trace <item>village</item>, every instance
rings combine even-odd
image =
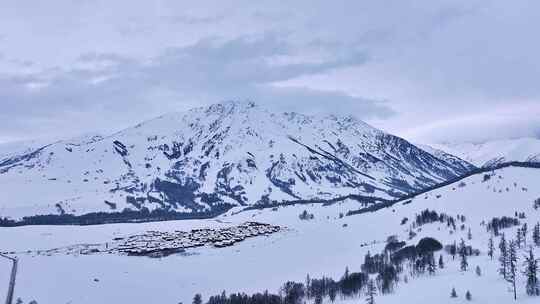
[[[178,253],[184,253],[186,249],[207,246],[211,246],[215,248],[229,247],[248,238],[259,236],[266,236],[278,232],[285,228],[278,226],[256,222],[246,222],[239,225],[223,228],[205,228],[193,229],[189,231],[147,231],[143,233],[122,237],[117,237],[109,242],[97,244],[77,244],[64,247],[43,250],[19,252],[19,254],[32,254],[49,256],[58,254],[79,255],[106,254],[118,254],[132,256],[162,257]],[[5,252],[11,254],[15,254],[18,252]]]
[[[142,234],[130,236],[121,240],[117,238],[118,244],[109,249],[110,252],[117,252],[122,254],[133,255],[152,256],[159,257],[181,252],[188,248],[198,247],[208,245],[219,248],[231,246],[248,238],[257,236],[268,235],[277,232],[281,229],[279,226],[255,222],[247,222],[237,226],[218,229],[206,228],[198,229],[194,229],[188,232],[184,231],[165,232],[161,231],[149,231]]]

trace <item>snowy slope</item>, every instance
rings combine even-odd
[[[239,206],[304,199],[327,199],[351,194],[389,199],[456,177],[470,169],[461,162],[448,161],[435,157],[404,140],[376,129],[352,117],[320,116],[309,116],[296,113],[272,113],[252,103],[229,102],[179,113],[169,114],[108,136],[87,136],[73,140],[57,142],[30,152],[10,156],[0,161],[0,185],[4,191],[0,205],[0,215],[18,218],[26,215],[67,213],[80,214],[99,211],[120,211],[127,207],[133,210],[162,208],[185,212],[208,212],[226,204]]]
[[[526,162],[540,162],[540,139],[534,138],[519,138],[517,139],[495,140],[482,143],[452,143],[432,144],[431,146],[437,149],[443,150],[459,157],[479,167],[490,167],[501,163],[513,161]]]
[[[0,163],[8,159],[15,157],[19,155],[23,155],[28,154],[48,144],[48,142],[41,140],[31,140],[29,141],[22,141],[3,143],[0,144]]]
[[[469,162],[462,159],[454,155],[448,153],[440,149],[434,148],[428,145],[419,144],[418,147],[422,149],[431,154],[437,158],[443,161],[453,165],[455,167],[462,168],[463,171],[468,171],[477,168]]]
[[[0,234],[5,250],[16,251],[21,261],[21,270],[16,294],[26,300],[35,299],[40,303],[190,303],[194,293],[201,292],[205,298],[222,292],[260,292],[266,290],[276,293],[281,285],[288,280],[303,282],[308,273],[313,277],[329,276],[338,279],[347,265],[351,271],[360,271],[359,266],[367,252],[375,253],[381,251],[388,236],[394,235],[410,244],[416,244],[420,238],[427,236],[438,238],[443,244],[450,244],[463,238],[467,243],[481,251],[480,257],[469,257],[469,271],[459,272],[459,263],[441,250],[446,266],[434,275],[409,276],[409,283],[400,282],[393,295],[377,295],[376,303],[465,303],[464,294],[466,290],[472,291],[474,303],[513,303],[508,283],[497,274],[497,260],[491,261],[486,254],[487,242],[490,235],[482,224],[494,217],[513,216],[515,212],[525,212],[527,217],[519,221],[533,227],[540,219],[540,210],[534,210],[532,201],[540,197],[540,169],[508,167],[494,172],[473,175],[459,182],[420,195],[407,204],[402,203],[374,212],[340,218],[339,214],[359,207],[358,202],[352,201],[326,206],[318,204],[281,207],[275,211],[269,209],[248,211],[235,214],[229,213],[213,220],[175,221],[138,224],[117,224],[83,227],[76,226],[42,227],[31,226],[0,230]],[[77,243],[109,242],[112,238],[147,230],[170,231],[189,228],[233,225],[247,220],[255,220],[289,227],[278,234],[250,240],[228,248],[202,248],[190,250],[189,254],[156,259],[110,255],[73,256],[59,255],[47,256],[23,253],[27,250],[52,248]],[[424,209],[452,215],[465,215],[464,229],[451,230],[445,223],[433,223],[414,228],[416,235],[412,240],[408,239],[410,224],[401,225],[403,218],[412,219]],[[523,276],[519,276],[518,303],[536,303],[537,299],[525,296]],[[314,221],[300,221],[298,215],[306,208],[315,215]],[[515,227],[503,230],[509,239],[516,235]],[[452,286],[456,288],[460,298],[454,300],[449,297]],[[363,299],[340,300],[336,303],[357,303]],[[482,277],[475,276],[474,269],[478,265],[482,270]],[[467,231],[470,227],[473,239],[467,241]],[[522,259],[524,252],[520,251],[517,256]],[[323,303],[330,303],[327,298]]]

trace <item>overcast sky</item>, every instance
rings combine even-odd
[[[251,100],[277,110],[317,113],[352,114],[382,129],[418,142],[469,141],[540,135],[540,1],[522,1],[457,0],[449,1],[382,1],[288,1],[286,6],[276,1],[134,1],[54,0],[50,1],[2,0],[0,4],[0,142],[39,138],[60,138],[95,132],[107,134],[165,113],[228,100]]]

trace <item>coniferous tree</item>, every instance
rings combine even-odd
[[[431,252],[427,257],[427,269],[429,274],[431,275],[435,274],[436,270],[436,264],[433,252]]]
[[[472,240],[472,233],[470,227],[468,230],[467,236],[468,240]]]
[[[514,294],[514,298],[516,301],[517,297],[516,285],[517,273],[517,263],[516,242],[512,240],[512,241],[509,242],[508,249],[508,265],[507,280],[511,285]]]
[[[460,270],[462,271],[466,271],[468,267],[467,256],[467,249],[465,245],[465,243],[463,239],[461,239],[461,240],[458,252],[460,259]]]
[[[481,276],[482,274],[481,270],[479,266],[476,266],[475,271],[475,272],[477,276]]]
[[[532,248],[529,248],[529,254],[525,258],[524,264],[525,268],[523,272],[527,279],[526,287],[526,291],[529,296],[540,296],[540,284],[538,280],[538,261],[535,257]]]
[[[494,235],[497,236],[499,235],[499,226],[497,225],[493,225],[492,227]],[[488,223],[488,230],[490,229],[490,225]]]
[[[197,294],[199,293],[195,294],[194,299],[193,297],[193,302],[191,303],[196,304],[202,304],[202,298],[201,294]]]
[[[225,302],[227,298],[225,290],[223,290],[221,295],[221,299],[224,303]]]
[[[416,235],[417,234],[413,231],[412,227],[410,230],[409,228],[409,234],[408,238],[411,239],[413,239]]]
[[[306,279],[306,296],[309,300],[311,297],[311,292],[310,294],[311,286],[311,279],[309,275],[310,274],[307,274]]]
[[[369,304],[373,304],[375,303],[376,287],[374,282],[373,279],[370,279],[367,284],[367,288],[366,295],[367,295],[366,299],[366,303]]]
[[[378,289],[381,294],[385,294],[390,293],[393,291],[395,284],[398,280],[398,273],[397,268],[393,265],[385,262],[377,275],[376,280],[378,285]]]
[[[527,223],[524,223],[521,229],[522,234],[523,244],[526,248],[527,245],[527,234],[528,228]]]
[[[455,260],[455,256],[457,252],[457,248],[456,241],[454,241],[453,245],[451,245],[450,249],[450,253],[452,256],[452,260]]]
[[[452,288],[451,294],[451,298],[457,298],[458,296],[456,291],[455,288]]]
[[[507,279],[508,254],[508,250],[506,242],[504,232],[501,237],[501,239],[499,243],[500,255],[499,260],[500,264],[499,273],[504,277],[502,278]]]
[[[534,244],[537,246],[540,246],[540,223],[537,223],[534,227],[532,236]]]
[[[515,242],[518,248],[521,248],[522,240],[522,232],[521,228],[518,228],[517,231],[516,236],[516,240]]]
[[[284,284],[281,290],[284,295],[284,299],[283,299],[285,304],[299,304],[301,299],[305,296],[305,289],[304,284],[290,281]]]
[[[440,269],[443,269],[444,267],[444,263],[442,253],[439,258],[438,264]]]
[[[471,301],[472,300],[472,296],[470,292],[470,291],[467,290],[466,294],[465,296],[467,301]]]
[[[493,237],[491,236],[488,241],[488,252],[487,252],[489,257],[490,257],[491,260],[493,260],[494,252],[494,246]]]
[[[337,295],[337,287],[335,283],[331,285],[328,292],[329,297],[331,302],[334,303],[335,300]]]

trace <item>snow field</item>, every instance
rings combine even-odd
[[[373,254],[381,251],[388,236],[397,235],[400,240],[407,240],[409,225],[400,225],[405,216],[411,220],[425,208],[455,216],[461,214],[466,216],[465,229],[452,232],[442,223],[425,224],[415,231],[418,235],[406,244],[416,244],[420,238],[427,236],[434,237],[446,245],[464,238],[466,243],[482,251],[480,257],[469,257],[469,271],[460,273],[458,263],[444,253],[446,267],[434,276],[409,277],[409,283],[400,283],[394,294],[376,297],[377,303],[463,303],[466,289],[471,291],[474,303],[506,303],[513,301],[506,282],[496,273],[497,262],[489,260],[485,253],[489,235],[480,223],[494,217],[513,216],[515,211],[526,213],[529,232],[540,219],[540,212],[533,209],[533,200],[540,197],[540,170],[510,167],[496,171],[487,182],[483,182],[483,174],[463,179],[464,187],[459,182],[416,197],[408,204],[401,203],[375,212],[339,218],[340,214],[360,207],[357,202],[349,201],[329,206],[315,205],[301,205],[243,212],[231,216],[232,211],[214,220],[178,221],[136,224],[117,224],[81,227],[75,226],[0,228],[3,251],[17,251],[21,261],[16,293],[26,301],[34,299],[41,303],[191,303],[192,294],[201,293],[205,299],[222,291],[251,293],[264,291],[277,292],[280,286],[288,280],[303,282],[307,274],[316,279],[324,275],[339,279],[347,265],[351,271],[358,271],[368,250]],[[205,247],[186,251],[189,255],[176,255],[158,259],[109,255],[71,256],[60,255],[40,256],[21,254],[26,250],[44,249],[80,243],[104,242],[114,237],[150,230],[180,230],[206,226],[223,226],[241,223],[246,221],[256,221],[288,227],[285,231],[268,236],[249,239],[234,246],[218,249]],[[532,303],[536,300],[525,296],[523,279],[520,275],[518,300],[522,303]],[[314,214],[314,220],[302,221],[297,216],[304,210]],[[503,230],[509,239],[515,237],[516,227]],[[450,299],[451,287],[456,288],[460,298]],[[478,264],[484,274],[478,278],[473,272]],[[467,231],[470,226],[473,240],[467,240]],[[0,280],[4,280],[2,271]]]

